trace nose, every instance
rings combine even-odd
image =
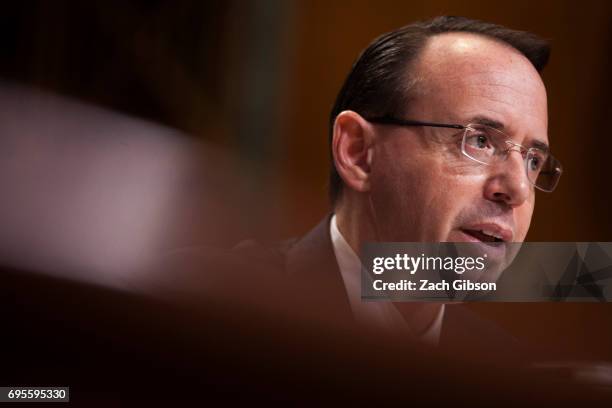
[[[527,178],[525,166],[525,162],[520,150],[510,149],[505,159],[500,162],[490,166],[491,171],[487,180],[484,193],[487,199],[493,201],[506,204],[510,207],[517,207],[524,203],[532,193],[532,186]]]

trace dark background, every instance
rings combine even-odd
[[[358,53],[377,35],[413,21],[443,14],[463,15],[531,31],[551,40],[553,53],[544,75],[549,97],[550,139],[553,150],[566,170],[554,195],[539,194],[528,241],[612,241],[610,170],[610,73],[612,66],[612,6],[607,1],[516,1],[512,2],[464,1],[294,1],[272,0],[248,1],[64,1],[26,1],[3,3],[0,15],[0,77],[175,128],[194,139],[230,150],[244,162],[243,185],[267,199],[249,202],[249,210],[260,216],[249,218],[249,229],[271,239],[303,234],[329,210],[326,191],[328,169],[327,118],[336,93]],[[473,307],[497,319],[517,333],[542,344],[593,351],[612,359],[607,347],[612,338],[612,322],[610,305],[580,304],[486,304]],[[194,215],[193,226],[209,215]]]

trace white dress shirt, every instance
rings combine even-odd
[[[335,215],[333,215],[330,224],[330,233],[335,255],[349,300],[353,315],[358,323],[382,330],[396,331],[400,330],[410,333],[415,333],[391,301],[362,301],[361,296],[361,264],[360,260],[338,229]],[[430,345],[438,345],[444,312],[444,304],[430,326],[422,333],[418,335],[418,339]]]

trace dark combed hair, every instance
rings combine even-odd
[[[406,108],[410,94],[409,89],[412,78],[409,71],[411,63],[415,60],[429,38],[438,34],[454,32],[464,32],[482,35],[504,43],[520,51],[540,73],[549,60],[550,47],[547,41],[531,33],[511,29],[491,23],[455,16],[441,16],[430,20],[414,23],[385,34],[374,40],[361,54],[353,65],[337,97],[330,115],[329,128],[329,146],[331,151],[334,123],[338,114],[345,110],[352,110],[366,117],[388,115],[401,115]],[[329,186],[329,193],[332,203],[336,202],[342,191],[343,183],[335,167],[332,153]]]

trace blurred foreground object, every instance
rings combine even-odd
[[[432,349],[393,334],[366,330],[339,316],[338,297],[320,291],[319,279],[328,279],[323,270],[308,269],[310,258],[305,250],[295,266],[306,274],[295,280],[281,273],[285,264],[274,249],[256,246],[233,250],[174,251],[172,256],[163,256],[170,249],[195,243],[215,245],[229,242],[238,235],[239,221],[249,216],[249,203],[239,191],[234,162],[215,149],[198,145],[169,129],[5,83],[0,88],[0,185],[3,199],[0,205],[0,278],[0,295],[3,320],[1,385],[70,385],[73,404],[101,401],[106,406],[123,401],[244,401],[336,403],[393,401],[443,403],[460,401],[472,404],[576,403],[593,404],[610,400],[610,394],[600,382],[576,381],[552,370],[536,370],[521,358],[514,359],[499,344],[489,344],[496,357],[457,339],[453,349]]]
[[[63,277],[123,287],[130,273],[150,267],[152,259],[161,252],[194,243],[223,244],[235,239],[238,210],[226,205],[231,201],[241,202],[235,197],[237,189],[235,169],[227,154],[216,148],[200,145],[174,130],[53,95],[7,83],[0,83],[0,223],[0,264],[46,272]]]

